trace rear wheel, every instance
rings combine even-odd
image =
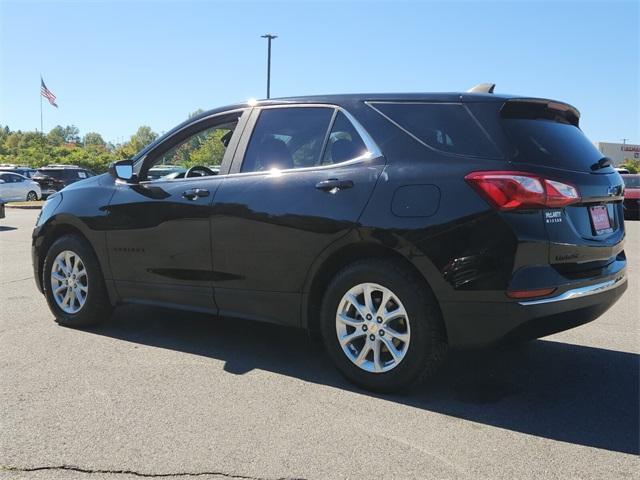
[[[33,201],[37,200],[37,193],[34,191],[30,191],[27,193],[26,200],[29,201]]]
[[[438,367],[445,350],[445,343],[439,307],[432,294],[420,279],[397,262],[382,260],[366,260],[352,264],[338,273],[327,289],[322,306],[321,316],[323,340],[332,359],[340,371],[351,381],[364,388],[377,391],[391,391],[407,387],[431,373]]]
[[[43,281],[47,301],[59,324],[67,326],[85,326],[97,324],[109,318],[111,314],[112,307],[109,301],[100,267],[96,257],[89,245],[82,239],[73,235],[65,235],[54,242],[47,253],[44,265]]]

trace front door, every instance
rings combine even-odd
[[[347,114],[334,107],[318,107],[290,106],[255,109],[250,124],[255,123],[248,144],[236,157],[232,170],[220,187],[215,198],[212,220],[214,280],[216,300],[221,314],[242,316],[281,323],[298,324],[300,293],[311,264],[324,249],[350,231],[356,223],[384,166],[384,162],[373,142],[364,140]]]
[[[211,283],[212,261],[209,217],[211,202],[223,178],[217,173],[230,165],[231,157],[231,145],[235,145],[241,129],[239,125],[243,112],[239,111],[199,121],[180,130],[161,143],[135,165],[140,181],[136,185],[120,184],[109,205],[109,229],[107,233],[110,266],[119,295],[125,300],[137,302],[184,307],[210,312],[216,311]]]

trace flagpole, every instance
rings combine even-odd
[[[46,165],[45,159],[44,142],[43,121],[43,114],[42,93],[42,77],[41,75],[40,96],[40,115],[41,137],[41,147],[42,161],[42,165]]]
[[[41,77],[41,83],[39,91],[40,91],[40,119],[41,133],[43,136],[43,115],[42,96],[42,75]]]

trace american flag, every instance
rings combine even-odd
[[[41,76],[41,95],[47,99],[51,105],[52,105],[58,109],[58,105],[55,103],[56,97],[46,86]]]

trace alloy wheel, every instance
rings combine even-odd
[[[373,283],[361,283],[347,291],[339,303],[336,315],[336,332],[341,348],[350,361],[363,370],[374,373],[386,372],[396,367],[406,355],[410,340],[410,324],[408,315],[401,301],[389,288]]]
[[[71,314],[75,314],[83,307],[86,302],[88,291],[88,277],[85,265],[79,255],[70,250],[66,250],[59,253],[56,257],[52,265],[51,274],[51,286],[53,297],[58,307],[66,313]]]

